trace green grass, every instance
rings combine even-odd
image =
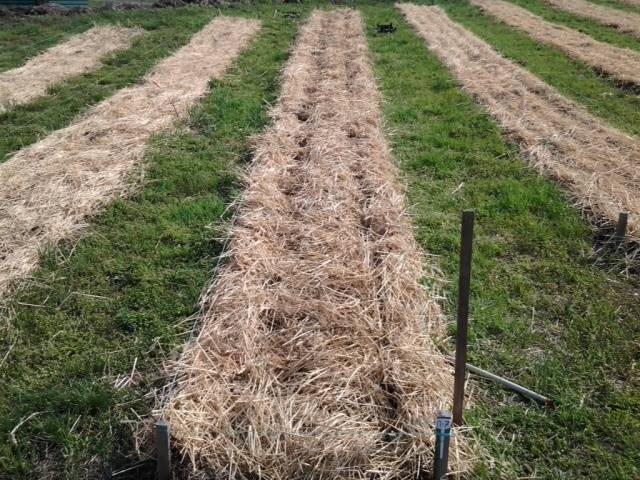
[[[556,185],[541,178],[522,161],[515,148],[506,143],[494,121],[463,92],[443,66],[390,7],[366,7],[368,25],[390,21],[400,24],[397,32],[389,37],[370,34],[370,44],[385,101],[384,107],[395,155],[405,175],[419,242],[426,251],[438,255],[450,293],[447,312],[454,314],[461,209],[474,208],[477,214],[470,335],[470,361],[554,398],[558,404],[556,411],[544,411],[492,385],[483,384],[467,417],[479,440],[498,463],[492,472],[487,465],[478,467],[477,478],[520,478],[536,473],[538,478],[553,479],[595,478],[630,479],[640,476],[640,386],[637,363],[640,335],[639,283],[602,272],[591,264],[592,233]],[[508,36],[481,19],[473,26],[486,26],[485,35],[506,42]],[[450,7],[457,17],[472,23],[468,7]]]
[[[480,9],[472,6],[462,0],[443,4],[452,20],[458,22],[491,45],[502,54],[528,70],[569,98],[584,106],[592,113],[602,118],[611,124],[630,133],[636,134],[640,133],[640,95],[616,87],[615,80],[603,77],[586,65],[567,56],[554,48],[541,45],[524,33],[519,32],[482,13]]]
[[[23,50],[20,59],[14,58],[9,47],[0,53],[0,65],[14,67],[24,62],[27,57],[35,53],[29,46],[32,41],[38,41],[44,37],[61,38],[66,28],[74,28],[74,34],[89,27],[94,23],[118,23],[124,26],[140,26],[149,32],[130,48],[116,53],[104,59],[102,68],[72,79],[50,89],[51,94],[28,104],[20,106],[0,115],[0,162],[6,159],[9,154],[44,137],[51,132],[69,124],[74,117],[92,105],[109,96],[119,89],[136,82],[160,60],[187,42],[192,34],[202,28],[215,12],[211,9],[184,8],[180,9],[158,9],[151,12],[140,11],[114,12],[60,18],[56,17],[29,17],[22,23],[15,24],[13,20],[6,25],[0,22],[3,28],[0,37],[0,44],[10,45],[15,32],[19,40],[17,51]],[[38,33],[42,27],[44,31],[42,38]]]
[[[614,28],[602,25],[588,18],[577,16],[559,9],[556,9],[546,4],[541,0],[508,0],[511,2],[525,8],[551,22],[559,23],[584,33],[592,37],[597,40],[608,43],[623,48],[627,48],[635,50],[640,50],[640,40],[634,37],[620,32]]]
[[[296,30],[295,24],[269,9],[237,9],[238,13],[263,16],[263,31],[224,80],[213,83],[213,91],[193,113],[188,127],[157,138],[145,162],[150,166],[144,187],[134,198],[114,202],[97,220],[72,254],[68,245],[48,254],[36,275],[37,285],[20,294],[5,311],[0,332],[0,352],[14,345],[0,373],[0,478],[23,479],[39,478],[50,470],[59,478],[85,478],[85,470],[102,471],[102,463],[117,468],[129,461],[125,457],[133,453],[130,426],[126,422],[148,413],[154,399],[142,395],[165,381],[158,369],[164,358],[183,344],[189,323],[184,320],[195,312],[199,294],[210,278],[215,259],[221,250],[216,227],[227,215],[224,211],[239,189],[235,171],[248,157],[248,138],[261,130],[267,121],[266,108],[277,96],[279,69],[286,59],[288,46]],[[164,12],[166,22],[175,15],[175,29],[165,28],[163,36],[185,41],[187,30],[205,22],[213,13],[213,9],[189,9]],[[135,358],[142,376],[137,388],[117,390],[113,387],[116,376],[130,374]],[[42,412],[23,425],[16,434],[17,446],[11,443],[8,432],[32,412]]]

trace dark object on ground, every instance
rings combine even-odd
[[[394,27],[392,23],[388,23],[390,24],[377,24],[377,29],[378,33],[392,33],[396,31],[396,27]]]

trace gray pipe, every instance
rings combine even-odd
[[[553,400],[508,380],[466,362],[466,369],[470,372],[497,383],[522,395],[543,404],[548,407],[553,408],[555,405]],[[447,360],[453,363],[454,361],[452,357],[447,356]]]

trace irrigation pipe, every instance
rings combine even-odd
[[[466,370],[479,376],[499,384],[524,396],[546,406],[546,407],[553,408],[555,407],[555,402],[551,399],[497,375],[470,364],[466,363]],[[446,356],[447,360],[451,363],[455,362],[454,357]]]

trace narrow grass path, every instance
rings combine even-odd
[[[296,30],[295,22],[270,8],[242,7],[222,12],[262,18],[263,31],[222,81],[214,82],[212,92],[193,113],[188,126],[156,139],[147,158],[149,169],[143,188],[135,197],[114,202],[95,222],[91,230],[73,251],[68,247],[48,254],[36,276],[37,284],[18,296],[2,314],[0,325],[0,351],[11,350],[0,370],[0,477],[16,479],[40,478],[51,473],[57,478],[94,478],[108,466],[116,468],[129,463],[133,451],[131,422],[147,414],[155,399],[143,395],[167,381],[157,369],[163,360],[181,348],[200,294],[210,277],[215,258],[221,251],[219,224],[228,216],[227,207],[238,191],[238,169],[249,157],[249,137],[261,131],[268,120],[265,108],[277,98],[279,70],[287,57],[288,47]],[[205,22],[215,11],[187,9],[191,15],[172,10],[176,25],[185,22],[183,33],[165,30],[164,36],[177,42],[186,37],[188,29]],[[130,387],[115,389],[116,380],[130,375],[135,363],[137,372]],[[40,412],[22,425],[11,442],[10,431],[33,412]]]
[[[634,134],[640,134],[640,95],[617,87],[614,80],[603,77],[586,65],[569,57],[558,50],[538,43],[527,35],[503,24],[483,13],[480,9],[465,2],[441,2],[452,20],[458,22],[491,45],[503,55],[521,65],[571,99],[587,108],[590,112],[622,130]]]
[[[640,284],[594,268],[590,258],[592,233],[555,184],[540,177],[519,156],[516,148],[507,144],[495,122],[460,89],[445,67],[431,54],[392,7],[363,7],[369,27],[369,39],[385,103],[385,113],[394,153],[406,177],[418,239],[426,251],[439,256],[449,294],[446,306],[450,315],[454,314],[460,210],[471,207],[477,209],[477,235],[473,277],[469,361],[557,399],[556,411],[544,411],[493,385],[483,384],[475,395],[475,404],[466,414],[481,444],[497,462],[493,471],[487,462],[477,468],[477,479],[531,477],[550,479],[583,478],[636,478],[640,472],[640,385],[637,361],[639,350]],[[473,21],[469,7],[456,6],[449,9],[477,30],[486,25],[486,34],[504,42],[517,39],[482,19]],[[398,23],[398,31],[392,35],[376,35],[375,23]],[[554,60],[549,69],[566,67]]]
[[[188,42],[191,35],[202,28],[213,16],[215,11],[211,9],[210,8],[154,9],[152,13],[141,11],[115,12],[69,17],[48,17],[44,19],[28,17],[23,24],[13,25],[0,18],[0,44],[10,45],[13,31],[20,40],[14,39],[18,48],[0,49],[0,66],[19,66],[26,58],[38,52],[30,47],[31,43],[54,38],[62,39],[62,32],[69,28],[74,29],[73,33],[78,33],[94,24],[120,24],[124,26],[140,26],[149,33],[133,43],[133,46],[103,60],[103,67],[93,72],[69,80],[50,89],[50,95],[20,106],[0,115],[0,162],[4,162],[9,154],[44,137],[50,132],[68,125],[76,115],[122,88],[136,82],[160,60]],[[5,51],[21,51],[21,57],[18,61]],[[52,45],[39,45],[36,50],[41,50]],[[37,33],[42,26],[44,30],[42,37]]]
[[[628,48],[635,50],[640,50],[640,40],[632,36],[618,31],[614,28],[602,25],[588,18],[577,16],[559,9],[556,9],[547,4],[542,0],[509,0],[510,2],[527,9],[551,22],[559,23],[584,33],[596,39],[619,47]]]

